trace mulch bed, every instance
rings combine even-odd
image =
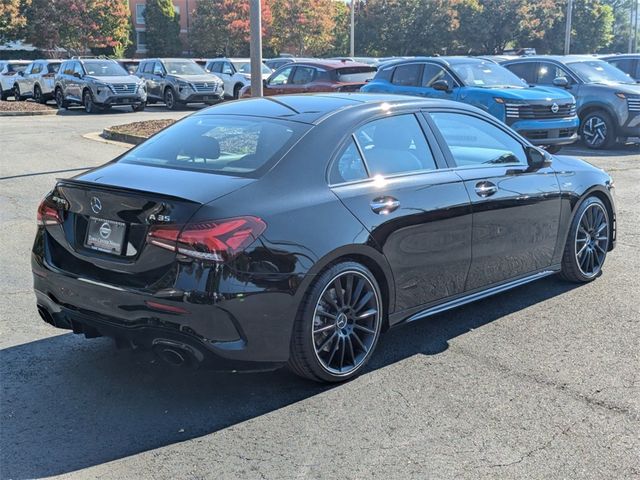
[[[154,120],[135,122],[127,124],[113,126],[108,129],[112,132],[121,134],[147,138],[162,129],[174,123],[176,120],[166,119]]]
[[[51,107],[46,105],[28,101],[0,101],[0,112],[33,112],[50,111],[55,109]]]

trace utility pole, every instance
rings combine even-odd
[[[263,97],[262,67],[262,39],[261,16],[261,0],[250,0],[250,48],[251,70],[251,91],[252,97]]]
[[[573,0],[568,0],[566,15],[565,35],[564,48],[564,55],[569,55],[570,51],[571,32]]]
[[[355,30],[355,0],[351,0],[350,13],[350,56],[353,57],[355,56],[355,40],[354,36]]]
[[[638,22],[640,15],[639,9],[640,7],[640,0],[635,0],[633,3],[635,4],[634,13],[633,26],[634,24],[633,45],[633,49],[631,53],[638,53]]]

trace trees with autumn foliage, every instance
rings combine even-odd
[[[193,13],[190,40],[191,49],[194,54],[201,57],[224,56],[247,56],[249,52],[250,23],[249,18],[249,2],[245,0],[206,0],[199,1]],[[262,27],[264,37],[268,37],[271,23],[271,12],[269,3],[262,0]]]
[[[120,54],[130,43],[129,35],[130,15],[127,0],[58,0],[54,3],[50,0],[29,0],[21,9],[26,19],[26,24],[21,38],[41,49],[48,50],[56,48],[63,48],[72,52],[82,53],[90,49],[98,49],[110,54]]]
[[[23,30],[27,24],[27,19],[24,13],[24,9],[30,2],[30,0],[0,0],[0,41],[11,40],[18,38],[23,34]]]

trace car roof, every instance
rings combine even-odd
[[[187,58],[145,58],[147,59],[143,59],[143,61],[156,61],[165,62],[169,61],[176,62],[191,62],[195,63],[195,60]]]
[[[322,68],[328,70],[334,70],[339,69],[345,67],[365,67],[372,68],[372,66],[367,64],[352,61],[332,60],[311,60],[307,61],[303,61],[295,62],[297,66],[310,66]]]
[[[531,55],[518,58],[519,59],[510,60],[503,63],[509,63],[525,61],[545,60],[554,61],[565,64],[567,63],[585,61],[602,60],[596,56],[590,55]]]
[[[604,55],[599,58],[601,58],[605,60],[618,59],[623,59],[627,58],[634,59],[640,59],[640,53],[627,53],[623,54],[614,54]]]
[[[420,56],[418,57],[406,58],[384,62],[380,67],[381,70],[404,64],[428,61],[447,66],[465,63],[497,63],[490,59],[466,56],[440,56],[434,57]]]
[[[332,113],[348,109],[365,108],[377,104],[388,104],[392,106],[415,106],[419,108],[438,107],[451,107],[471,111],[478,111],[474,107],[458,102],[440,99],[428,99],[412,96],[388,94],[353,93],[319,93],[315,94],[296,94],[245,99],[232,102],[227,102],[199,111],[193,115],[242,115],[283,119],[312,124],[318,124]]]

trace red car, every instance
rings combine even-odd
[[[348,92],[357,91],[369,80],[373,78],[377,69],[372,66],[360,63],[331,60],[316,60],[312,61],[291,63],[278,68],[264,83],[263,92],[265,96],[299,93],[316,92]],[[250,97],[252,93],[248,85],[241,92],[241,97]]]

